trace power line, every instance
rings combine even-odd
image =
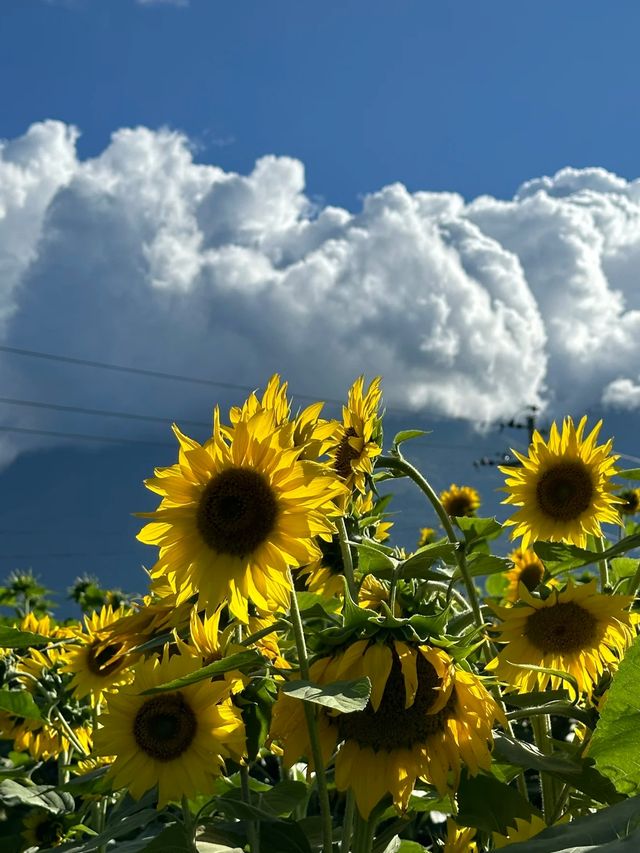
[[[62,559],[82,557],[111,557],[132,556],[132,551],[97,552],[92,551],[84,552],[66,552],[54,553],[48,552],[39,554],[35,553],[0,554],[0,559],[5,560],[9,559],[13,560],[20,559]]]
[[[175,444],[166,442],[119,437],[99,436],[87,434],[37,429],[0,425],[0,431],[53,437],[78,440],[93,441],[101,443],[123,443],[141,445],[151,445],[175,448]]]

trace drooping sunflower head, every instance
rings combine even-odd
[[[370,699],[364,710],[347,714],[325,711],[318,717],[322,754],[327,762],[338,744],[339,750],[336,760],[336,787],[342,791],[352,787],[359,811],[365,819],[379,800],[388,792],[400,810],[406,807],[417,777],[425,778],[443,794],[457,787],[463,762],[472,774],[490,765],[491,724],[502,717],[499,707],[474,675],[457,668],[445,651],[424,645],[410,645],[400,640],[359,640],[339,653],[316,660],[311,667],[310,679],[322,684],[368,676],[373,684]],[[301,702],[281,694],[274,710],[272,738],[283,743],[285,765],[290,765],[304,755],[310,756]]]
[[[366,478],[373,473],[373,461],[381,452],[381,423],[378,411],[382,393],[380,385],[381,381],[379,376],[373,379],[365,395],[364,392],[364,377],[360,376],[349,390],[347,406],[343,407],[343,423],[337,425],[332,440],[332,445],[328,452],[334,470],[349,489],[364,493],[366,488]]]
[[[544,564],[533,550],[529,549],[525,550],[518,548],[511,552],[507,557],[514,562],[514,568],[505,573],[505,577],[510,582],[505,594],[506,600],[515,601],[519,598],[519,586],[522,582],[528,591],[533,591],[538,587],[544,578],[545,570]]]
[[[635,489],[626,489],[618,491],[617,494],[622,503],[618,504],[617,508],[620,513],[627,516],[636,515],[640,510],[640,488]]]
[[[153,578],[164,577],[176,594],[179,603],[196,594],[200,607],[211,613],[226,599],[232,614],[246,623],[249,599],[262,611],[288,606],[289,591],[288,568],[312,562],[321,556],[315,537],[329,539],[335,530],[331,518],[339,513],[335,502],[346,492],[336,475],[325,466],[299,459],[300,448],[291,448],[280,432],[290,427],[274,428],[269,411],[260,411],[236,423],[230,438],[224,435],[215,412],[213,437],[202,446],[175,429],[181,448],[180,472],[160,470],[145,484],[163,497],[158,511],[144,515],[152,519],[137,536],[142,542],[160,546],[159,558],[151,572]]]
[[[522,535],[522,549],[535,540],[565,541],[584,548],[588,534],[601,535],[601,522],[620,524],[620,518],[616,506],[620,501],[613,493],[611,477],[615,472],[614,466],[618,456],[611,454],[612,440],[598,446],[596,442],[602,423],[598,422],[589,435],[585,438],[586,415],[576,428],[570,417],[564,420],[561,431],[552,423],[548,442],[536,431],[527,457],[514,452],[523,467],[500,467],[507,476],[505,490],[509,493],[504,503],[520,507],[506,523],[513,526],[512,539]]]
[[[24,818],[22,835],[27,847],[36,847],[44,849],[60,845],[64,838],[67,828],[63,817],[41,809],[34,809]]]
[[[114,788],[126,787],[134,798],[138,799],[147,791],[158,786],[158,808],[170,801],[212,792],[215,777],[223,771],[225,758],[230,757],[240,760],[244,751],[245,737],[241,716],[229,698],[229,687],[225,681],[202,681],[174,691],[143,695],[144,691],[193,672],[202,666],[202,660],[186,655],[169,655],[166,649],[162,658],[155,657],[136,665],[134,683],[125,690],[108,696],[106,711],[100,718],[102,726],[95,734],[95,751],[97,755],[116,756],[106,776]]]
[[[564,590],[553,589],[546,599],[535,597],[521,586],[521,600],[515,606],[505,607],[490,605],[502,622],[496,627],[498,642],[507,644],[486,667],[512,689],[522,692],[544,690],[549,683],[554,690],[564,688],[576,692],[569,682],[558,675],[527,668],[527,665],[567,673],[577,684],[578,691],[590,697],[603,672],[615,670],[621,658],[635,636],[635,624],[629,610],[633,596],[598,594],[594,581],[576,586],[571,580]]]
[[[460,487],[452,483],[449,489],[444,491],[440,495],[440,500],[445,510],[449,516],[454,517],[473,516],[481,504],[480,494],[473,487],[465,486]]]

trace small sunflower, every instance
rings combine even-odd
[[[418,542],[418,548],[421,548],[436,541],[437,535],[435,529],[428,527],[424,527],[420,529],[420,534]]]
[[[37,761],[57,758],[64,753],[71,751],[72,745],[65,733],[51,725],[40,720],[34,720],[17,717],[4,712],[0,712],[0,737],[9,740],[13,740],[15,752],[27,752]],[[83,748],[86,754],[90,754],[92,741],[92,729],[87,725],[74,723],[67,720],[77,740]]]
[[[504,597],[509,601],[516,602],[519,596],[519,586],[522,582],[529,591],[535,590],[542,582],[545,572],[544,564],[533,550],[529,549],[525,550],[519,548],[508,554],[508,558],[514,563],[514,568],[505,573],[505,577],[510,582]]]
[[[180,603],[197,593],[199,606],[211,613],[226,599],[232,614],[246,624],[249,598],[261,611],[288,607],[290,590],[287,568],[307,564],[321,556],[314,537],[329,539],[335,529],[330,517],[339,514],[334,501],[346,491],[338,479],[326,466],[299,460],[300,448],[291,448],[283,430],[291,433],[291,424],[274,429],[272,412],[264,410],[236,422],[229,440],[224,434],[215,410],[213,436],[202,446],[173,427],[180,445],[180,468],[156,469],[156,476],[145,482],[148,488],[163,496],[157,512],[142,515],[153,519],[138,535],[140,541],[160,547],[159,559],[151,571],[152,578],[166,578]]]
[[[80,698],[91,695],[93,702],[99,702],[104,690],[111,690],[130,679],[130,671],[128,667],[132,659],[125,642],[105,640],[101,633],[127,614],[123,607],[115,613],[109,605],[85,618],[86,633],[78,634],[79,644],[69,644],[63,652],[61,671],[73,674],[70,686],[75,697]]]
[[[543,831],[548,828],[544,820],[538,815],[532,814],[531,819],[528,821],[522,818],[514,818],[515,825],[507,827],[507,831],[505,835],[494,832],[492,835],[495,848],[499,849],[515,843],[529,840]]]
[[[477,853],[478,849],[478,845],[474,840],[477,830],[473,827],[458,827],[454,820],[448,816],[447,821],[447,834],[443,849],[443,853]]]
[[[126,787],[133,798],[138,799],[147,791],[158,785],[158,808],[180,798],[212,793],[216,776],[223,772],[225,758],[240,759],[244,751],[245,735],[240,713],[231,703],[226,682],[201,681],[175,691],[141,696],[143,691],[188,674],[202,666],[202,661],[186,655],[169,655],[166,649],[162,658],[154,657],[136,666],[134,683],[116,694],[108,695],[106,711],[100,718],[102,725],[95,733],[95,754],[116,757],[106,776],[114,788]]]
[[[458,486],[452,483],[449,489],[444,491],[440,495],[440,500],[447,514],[452,517],[473,516],[481,504],[480,494],[473,487],[467,486]]]
[[[368,676],[372,683],[371,698],[364,710],[346,714],[323,710],[318,717],[321,750],[326,764],[339,744],[335,765],[336,788],[342,792],[352,787],[359,812],[365,819],[384,794],[389,793],[400,810],[405,808],[418,776],[435,786],[442,795],[457,787],[463,762],[472,775],[490,766],[491,727],[496,720],[503,722],[503,716],[498,706],[476,676],[458,668],[444,651],[424,645],[410,645],[401,641],[381,642],[361,640],[333,656],[320,658],[311,665],[310,679],[319,684]],[[282,743],[284,764],[289,767],[303,756],[310,760],[310,751],[302,704],[299,700],[281,694],[274,709],[271,738]]]
[[[378,411],[381,400],[380,376],[373,379],[365,395],[364,390],[364,377],[360,376],[349,389],[347,406],[343,407],[343,422],[337,425],[333,437],[332,445],[328,452],[334,470],[351,491],[356,490],[363,494],[366,489],[366,478],[373,473],[373,460],[381,453],[380,436],[380,419]]]
[[[640,488],[635,489],[625,489],[617,492],[617,496],[622,502],[617,506],[617,510],[623,515],[636,515],[640,510]]]
[[[585,415],[576,428],[570,416],[563,421],[562,432],[552,423],[548,443],[543,439],[539,432],[535,432],[528,457],[512,451],[522,464],[522,468],[500,467],[501,471],[507,475],[505,491],[509,493],[503,503],[520,507],[505,524],[515,526],[511,538],[522,536],[521,548],[526,549],[533,540],[564,541],[581,547],[585,547],[588,534],[601,536],[601,522],[622,523],[615,505],[621,502],[612,492],[614,488],[610,480],[615,471],[614,464],[619,457],[611,454],[612,439],[601,445],[595,445],[603,421],[599,421],[586,439],[583,435],[587,419]]]
[[[553,690],[568,686],[559,675],[526,669],[528,665],[566,672],[576,680],[580,692],[590,696],[604,670],[614,670],[635,636],[635,623],[628,609],[634,596],[606,595],[596,592],[596,580],[576,586],[571,580],[563,591],[554,589],[546,599],[537,598],[520,586],[521,598],[517,605],[506,607],[490,605],[500,619],[497,642],[507,644],[487,666],[487,670],[494,671],[497,677],[519,692],[543,691],[549,683]]]
[[[26,847],[48,848],[60,845],[64,838],[66,831],[65,821],[62,816],[40,809],[34,809],[24,818],[22,836],[26,843]]]
[[[388,606],[390,598],[390,591],[388,586],[381,580],[370,574],[365,575],[360,585],[358,596],[358,602],[360,607],[376,611],[381,611],[381,603],[384,601]],[[396,600],[393,612],[396,616],[400,616],[401,608]]]

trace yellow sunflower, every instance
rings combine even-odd
[[[468,486],[458,486],[452,483],[448,489],[440,493],[440,500],[447,514],[452,517],[473,516],[481,504],[480,496],[475,488]]]
[[[424,527],[420,529],[420,534],[418,542],[418,548],[421,548],[436,541],[437,536],[436,531],[432,528],[428,527]]]
[[[640,510],[640,488],[628,489],[620,490],[617,494],[622,503],[617,506],[617,510],[623,515],[636,515]]]
[[[202,661],[189,656],[168,654],[167,650],[161,659],[156,656],[135,666],[135,681],[127,688],[108,696],[106,712],[100,716],[101,727],[95,734],[95,751],[97,755],[116,756],[106,776],[113,788],[125,788],[137,800],[147,791],[158,785],[158,807],[162,808],[170,801],[214,792],[214,779],[223,772],[225,757],[240,760],[245,748],[245,734],[240,713],[230,701],[228,685],[224,682],[202,681],[174,691],[144,696],[142,692],[160,684],[189,674],[202,666]]]
[[[505,577],[510,582],[505,594],[505,599],[514,602],[519,598],[519,584],[523,583],[529,592],[535,590],[542,582],[545,572],[545,568],[543,563],[533,550],[529,549],[525,550],[518,548],[506,556],[514,563],[514,568],[505,573]]]
[[[34,809],[27,814],[23,821],[23,830],[21,834],[26,843],[25,847],[51,848],[60,845],[64,838],[66,830],[65,822],[62,816],[40,809]]]
[[[563,591],[554,589],[545,600],[535,597],[521,586],[521,598],[517,605],[505,607],[490,604],[502,623],[494,629],[498,634],[497,642],[507,644],[487,666],[487,670],[494,671],[497,677],[519,692],[543,691],[549,683],[553,689],[572,688],[560,676],[525,668],[530,665],[568,673],[576,680],[580,692],[590,696],[604,670],[614,670],[636,634],[634,617],[628,610],[634,596],[606,595],[596,592],[596,580],[576,586],[571,580]]]
[[[343,423],[338,423],[333,436],[332,445],[328,452],[333,468],[351,491],[356,490],[364,494],[366,488],[366,478],[373,473],[373,460],[381,453],[380,438],[380,418],[378,412],[381,399],[380,377],[375,377],[364,395],[364,377],[360,376],[349,389],[347,406],[343,407]]]
[[[188,623],[192,604],[188,599],[178,604],[176,595],[167,584],[165,578],[160,577],[152,581],[151,586],[152,595],[145,596],[142,603],[135,602],[132,606],[132,610],[123,614],[102,629],[100,635],[104,643],[120,644],[129,649],[143,644],[156,636],[168,633],[173,629]]]
[[[269,611],[275,605],[287,609],[289,601],[288,567],[307,564],[321,556],[314,537],[330,539],[335,529],[329,517],[337,515],[336,501],[345,489],[328,467],[298,459],[300,449],[290,448],[281,430],[291,431],[291,424],[274,429],[272,413],[264,410],[236,422],[230,440],[224,437],[215,411],[213,437],[202,446],[173,427],[180,444],[180,473],[174,469],[156,469],[156,476],[145,482],[148,488],[163,496],[159,509],[142,516],[154,519],[137,535],[141,542],[160,546],[159,559],[151,571],[152,578],[165,577],[176,595],[178,604],[197,593],[199,606],[211,613],[226,599],[232,615],[247,623],[249,598],[261,611]]]
[[[539,834],[548,827],[544,820],[533,813],[529,821],[522,818],[514,818],[515,826],[509,826],[505,835],[500,834],[496,832],[492,833],[493,840],[495,848],[499,849],[515,843],[528,840]]]
[[[124,616],[127,612],[124,608],[114,611],[109,604],[85,618],[86,633],[79,634],[77,638],[80,642],[74,645],[70,644],[63,650],[61,671],[73,674],[70,686],[75,697],[80,698],[91,695],[92,703],[100,702],[104,690],[112,690],[119,685],[127,682],[131,678],[129,666],[133,658],[128,652],[127,642],[103,639],[103,632]]]
[[[27,752],[36,760],[42,760],[55,759],[64,753],[68,753],[72,748],[72,744],[62,729],[58,729],[52,724],[45,723],[41,720],[26,719],[13,716],[5,712],[0,712],[0,738],[14,741],[14,750],[18,752]],[[76,738],[87,755],[91,751],[92,731],[88,725],[71,723],[67,720]]]
[[[333,537],[330,542],[319,542],[321,557],[301,569],[298,573],[298,577],[304,580],[308,591],[329,598],[342,596],[344,591],[343,579],[344,575],[340,543],[337,537]]]
[[[381,603],[384,601],[388,606],[390,598],[390,591],[388,586],[381,580],[370,574],[365,575],[360,585],[358,596],[358,603],[363,608],[377,611],[381,611]],[[401,608],[396,600],[393,612],[396,616],[400,616]]]
[[[473,776],[491,763],[492,724],[497,720],[506,724],[499,707],[475,675],[457,668],[445,651],[424,645],[414,646],[398,641],[380,642],[361,640],[332,656],[318,659],[311,665],[310,680],[320,684],[368,676],[372,683],[372,694],[365,710],[346,714],[323,710],[318,717],[320,743],[324,762],[328,763],[338,744],[335,768],[336,788],[341,791],[352,788],[359,811],[365,819],[384,795],[389,792],[398,808],[405,810],[417,778],[421,777],[435,786],[442,796],[457,787],[463,762]],[[304,756],[311,762],[310,750],[302,703],[282,693],[275,704],[271,737],[282,744],[284,765],[290,766]]]
[[[478,845],[474,840],[476,833],[476,829],[472,827],[458,827],[454,820],[448,816],[447,821],[447,836],[444,844],[443,853],[477,853],[478,849]]]
[[[595,445],[603,421],[599,421],[586,439],[583,435],[587,419],[585,415],[576,428],[571,417],[564,419],[561,433],[553,422],[548,442],[536,431],[527,457],[514,452],[523,467],[499,467],[507,475],[505,491],[509,493],[503,503],[520,507],[505,524],[514,526],[511,538],[522,536],[521,548],[526,549],[533,540],[564,541],[581,547],[585,547],[588,534],[601,535],[601,522],[622,523],[615,505],[621,502],[612,492],[614,487],[610,480],[615,471],[615,462],[619,457],[611,454],[612,439],[601,445]]]

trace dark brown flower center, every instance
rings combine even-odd
[[[375,712],[370,702],[363,711],[346,714],[331,719],[337,723],[341,739],[356,741],[361,747],[370,747],[377,751],[381,749],[390,750],[412,747],[416,743],[424,743],[431,734],[442,731],[446,719],[454,713],[455,697],[455,687],[447,705],[440,711],[434,714],[428,714],[435,701],[441,681],[432,665],[418,652],[417,657],[418,686],[413,704],[409,708],[405,708],[406,695],[404,679],[398,657],[393,651],[393,662],[380,705]]]
[[[196,734],[197,728],[197,720],[193,711],[181,693],[169,693],[147,699],[137,712],[133,725],[134,738],[139,748],[153,759],[163,762],[171,761],[181,756],[190,746]]]
[[[640,505],[640,497],[636,491],[631,490],[620,492],[620,498],[624,500],[623,504],[618,505],[618,509],[622,514],[632,515],[638,512]]]
[[[39,847],[57,846],[61,842],[64,835],[64,824],[59,820],[50,816],[43,816],[40,821],[35,825],[33,833]]]
[[[523,583],[529,591],[534,590],[540,583],[544,575],[544,567],[538,562],[525,565],[521,570],[518,576],[518,581]]]
[[[96,639],[90,645],[87,654],[87,666],[91,673],[97,676],[107,677],[115,672],[123,666],[126,659],[123,653],[123,645],[118,643],[102,645],[101,641]]]
[[[250,468],[233,467],[224,470],[212,478],[203,491],[196,515],[196,524],[199,532],[206,544],[214,551],[238,557],[245,557],[266,541],[274,529],[278,515],[278,503],[272,488],[262,474]]]
[[[593,644],[597,635],[597,619],[592,613],[574,602],[566,602],[535,610],[527,619],[525,625],[525,637],[542,652],[571,653],[585,650]]]
[[[350,438],[357,436],[357,433],[353,427],[347,427],[341,439],[335,455],[334,464],[334,469],[340,477],[346,480],[352,475],[352,461],[359,458],[360,454],[358,450],[354,449],[349,442]]]
[[[447,514],[453,517],[472,516],[475,510],[474,502],[471,496],[464,493],[450,496],[444,501],[444,504]]]
[[[542,474],[537,484],[536,495],[539,509],[546,515],[555,520],[562,521],[570,521],[576,519],[590,507],[594,492],[592,479],[588,469],[581,461],[560,462]]]

